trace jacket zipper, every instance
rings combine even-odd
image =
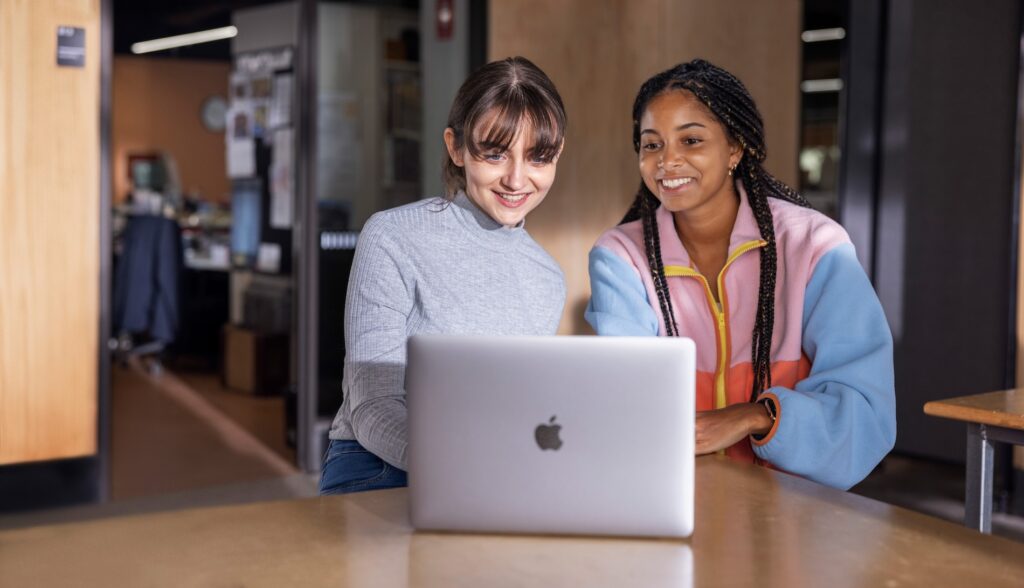
[[[709,307],[716,321],[716,337],[719,355],[718,368],[715,377],[715,390],[714,405],[716,409],[723,408],[727,405],[726,388],[726,374],[729,358],[727,320],[726,316],[728,311],[727,298],[724,287],[724,274],[734,260],[749,251],[766,245],[766,241],[760,240],[743,243],[728,257],[717,277],[717,283],[719,295],[723,303],[716,302],[705,277],[700,272],[690,267],[664,265],[665,277],[690,277],[697,278],[704,286],[705,292]]]

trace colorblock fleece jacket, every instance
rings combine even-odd
[[[728,456],[747,461],[763,461],[777,468],[844,490],[862,480],[893,447],[896,433],[892,337],[880,303],[844,229],[820,212],[771,198],[778,258],[775,299],[775,317],[770,360],[773,386],[761,393],[774,399],[778,410],[775,425],[762,439],[746,439],[727,449]],[[751,346],[760,279],[760,249],[765,246],[743,188],[737,183],[741,203],[730,239],[728,259],[717,279],[720,306],[714,299],[703,275],[696,269],[676,232],[672,213],[659,206],[656,216],[670,296],[680,335],[694,339],[697,349],[697,411],[708,410],[749,401],[753,382]],[[602,235],[590,253],[591,298],[585,317],[599,335],[664,336],[664,325],[643,243],[642,225],[640,220],[615,227]]]

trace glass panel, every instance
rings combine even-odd
[[[843,83],[841,76],[842,44],[846,34],[842,3],[828,0],[807,0],[804,5],[803,60],[801,90],[801,147],[799,155],[800,181],[799,190],[816,209],[834,218],[838,211],[838,176],[841,153],[839,146],[839,109]]]
[[[366,3],[322,3],[318,5],[319,48],[318,52],[317,181],[315,186],[320,228],[319,279],[319,307],[318,410],[320,418],[332,418],[341,403],[341,386],[344,349],[344,307],[346,290],[358,232],[372,213],[414,201],[422,196],[420,165],[422,104],[419,27],[420,21],[415,2]]]

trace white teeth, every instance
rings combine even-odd
[[[521,200],[527,196],[524,194],[498,194],[501,198],[510,202],[517,202]]]
[[[664,179],[661,181],[663,186],[670,189],[679,187],[683,185],[691,183],[693,180],[693,178],[685,177],[687,178],[668,179]]]

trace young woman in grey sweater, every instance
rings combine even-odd
[[[365,224],[359,238],[346,297],[343,402],[330,431],[330,445],[324,458],[319,491],[324,495],[406,486],[407,425],[404,383],[407,337],[419,333],[514,335],[551,335],[556,332],[565,302],[564,276],[559,266],[526,232],[523,219],[542,202],[553,182],[564,139],[567,119],[561,99],[551,80],[529,60],[517,56],[485,65],[467,78],[454,100],[443,136],[448,154],[443,167],[446,197],[430,199],[374,214]]]

